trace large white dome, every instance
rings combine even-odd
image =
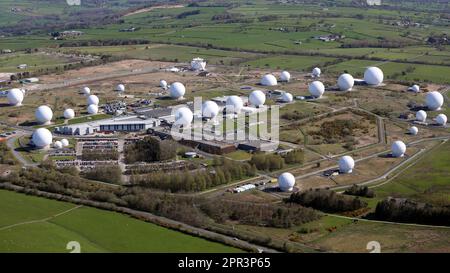
[[[403,157],[406,151],[406,146],[404,142],[400,141],[396,141],[392,144],[391,148],[392,152],[392,156],[395,157]]]
[[[50,145],[51,144],[53,139],[52,134],[48,129],[42,128],[38,128],[40,129],[35,130],[32,136],[32,141],[35,146],[39,148],[44,148]]]
[[[379,85],[383,82],[384,78],[384,76],[383,72],[380,68],[376,67],[371,67],[367,68],[364,74],[364,81],[369,85]]]
[[[257,107],[258,107],[264,104],[266,100],[266,96],[265,95],[262,91],[258,90],[254,90],[256,91],[252,91],[249,97],[249,100],[251,104]]]
[[[413,85],[411,88],[412,91],[416,93],[419,93],[420,91],[420,86],[418,85]]]
[[[116,88],[116,91],[121,92],[125,92],[125,88],[124,84],[118,84]]]
[[[418,133],[418,128],[415,126],[413,126],[409,128],[409,133],[412,135],[417,135]]]
[[[290,93],[286,92],[282,94],[281,99],[283,102],[288,103],[293,101],[293,95]]]
[[[342,74],[338,79],[338,86],[341,91],[349,91],[353,88],[354,84],[354,79],[352,75],[348,74]]]
[[[266,86],[276,86],[277,84],[277,79],[271,74],[265,74],[261,80],[261,85]]]
[[[315,77],[320,77],[321,73],[321,69],[317,67],[315,67],[312,71],[312,75]]]
[[[355,165],[355,162],[353,158],[349,156],[344,156],[340,158],[339,163],[339,169],[341,173],[351,173]]]
[[[41,106],[40,106],[36,109],[35,114],[36,120],[40,123],[48,123],[52,120],[53,114],[53,113],[49,106],[43,105]]]
[[[287,71],[283,71],[280,76],[280,80],[284,82],[289,82],[291,77],[290,73]]]
[[[296,181],[294,176],[290,173],[287,172],[283,173],[278,177],[278,184],[281,191],[285,192],[292,191]]]
[[[179,82],[175,82],[170,85],[170,97],[174,99],[178,99],[182,98],[185,94],[186,90],[185,86],[181,83]]]
[[[90,95],[91,91],[89,87],[83,87],[81,91],[83,94],[87,96]]]
[[[66,108],[63,114],[64,118],[67,119],[71,119],[75,117],[75,113],[73,109],[68,108],[67,110]]]
[[[416,114],[416,120],[421,122],[425,122],[427,118],[427,113],[423,110],[419,110]]]
[[[309,91],[312,96],[316,98],[320,98],[324,93],[325,91],[325,87],[322,82],[318,81],[313,81],[309,86]]]
[[[69,145],[69,141],[66,139],[62,139],[61,142],[63,146],[64,147],[70,146]]]
[[[10,105],[17,106],[21,106],[24,98],[24,93],[19,89],[16,88],[9,90],[7,94],[7,98]]]
[[[95,105],[99,105],[99,98],[95,95],[90,95],[87,100],[87,105],[91,105],[93,104]]]
[[[241,98],[237,96],[233,95],[234,96],[229,96],[226,101],[226,109],[229,114],[232,113],[240,113],[241,110],[243,106],[243,102]]]
[[[160,87],[164,89],[167,89],[168,84],[167,83],[165,80],[160,80]]]
[[[218,114],[219,112],[219,108],[217,104],[215,102],[211,101],[207,101],[203,103],[202,108],[202,117],[211,119],[215,118]]]
[[[178,108],[175,113],[175,124],[184,126],[185,127],[189,126],[193,120],[193,114],[191,110],[189,108],[185,107],[180,107],[182,108]]]
[[[90,104],[87,108],[87,110],[88,114],[92,114],[91,115],[99,113],[98,112],[98,106],[95,104]]]
[[[440,109],[442,106],[444,102],[444,98],[443,98],[442,94],[436,91],[432,91],[426,95],[426,104],[429,110],[435,111]]]
[[[444,114],[439,114],[435,119],[438,124],[442,126],[445,126],[447,122],[447,116]]]
[[[57,149],[62,149],[63,147],[62,143],[60,142],[62,141],[55,141],[53,145],[54,148]]]

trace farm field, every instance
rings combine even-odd
[[[163,228],[153,224],[140,221],[121,214],[85,207],[79,207],[73,204],[39,198],[2,190],[0,190],[0,197],[2,209],[0,213],[0,252],[69,252],[66,248],[66,244],[70,241],[78,241],[81,245],[81,252],[240,252],[240,250]]]

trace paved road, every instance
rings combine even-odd
[[[24,166],[37,166],[37,164],[28,162],[18,151],[16,151],[15,143],[18,138],[23,136],[27,133],[18,131],[17,134],[14,135],[7,139],[7,145],[10,150],[15,158]]]

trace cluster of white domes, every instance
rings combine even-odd
[[[10,105],[17,106],[21,106],[24,98],[24,93],[19,89],[15,88],[8,91],[7,98]]]
[[[205,118],[210,119],[214,119],[219,113],[219,109],[218,104],[212,101],[207,101],[203,103],[202,108],[202,117]]]
[[[277,84],[277,79],[271,74],[267,74],[263,76],[260,83],[264,86],[276,86]]]
[[[416,114],[416,120],[420,122],[425,122],[427,118],[427,113],[423,110],[419,110]]]
[[[282,94],[281,98],[282,102],[289,103],[293,101],[293,95],[290,93],[286,92]]]
[[[182,99],[185,94],[186,90],[185,86],[181,83],[179,82],[175,82],[170,85],[170,91],[169,89],[170,95],[170,97],[174,99]]]
[[[383,82],[384,78],[384,76],[383,72],[380,68],[376,67],[371,67],[367,68],[364,74],[364,81],[369,85],[375,85],[375,86],[379,85]]]
[[[49,146],[52,142],[53,138],[52,133],[47,129],[43,128],[39,128],[33,132],[32,139],[33,144],[37,147],[40,148],[45,148]]]
[[[341,91],[351,91],[354,85],[354,79],[352,75],[346,73],[341,75],[340,76],[338,79],[338,86]]]
[[[64,118],[67,119],[73,119],[75,117],[75,113],[73,109],[68,108],[67,110],[66,108],[63,114]]]
[[[278,178],[278,185],[280,190],[284,192],[287,192],[292,191],[296,181],[294,176],[290,173],[286,172],[284,173],[282,173]]]
[[[168,85],[167,81],[163,80],[160,80],[160,87],[164,89],[164,90],[167,89]]]
[[[87,105],[99,105],[99,98],[95,95],[90,95],[87,99]]]
[[[438,114],[440,115],[436,116],[435,120],[438,125],[445,126],[447,122],[447,116],[444,114]]]
[[[309,86],[309,91],[311,95],[315,98],[321,98],[325,91],[325,87],[323,83],[319,81],[313,81]]]
[[[251,104],[257,107],[259,107],[264,104],[266,100],[266,96],[265,95],[262,91],[258,90],[254,90],[256,91],[252,91],[249,97],[249,100]]]
[[[429,110],[435,111],[440,110],[444,102],[444,98],[443,98],[442,94],[436,91],[431,91],[433,92],[429,92],[426,96],[426,104]]]
[[[404,142],[400,141],[395,141],[391,146],[391,150],[393,158],[394,157],[403,157],[406,151],[406,146]]]
[[[116,88],[116,91],[121,92],[125,92],[125,88],[124,84],[118,84]]]
[[[229,96],[226,101],[226,109],[228,113],[240,113],[240,112],[243,107],[243,102],[241,98],[237,96],[233,95],[234,96]]]
[[[350,156],[344,156],[339,159],[339,171],[342,173],[350,173],[352,172],[355,165],[355,163],[354,159]]]
[[[192,123],[193,119],[193,114],[191,110],[189,108],[185,107],[180,107],[182,108],[178,108],[175,113],[175,124],[180,126],[187,127]]]
[[[289,82],[291,77],[290,73],[288,71],[284,71],[282,72],[281,72],[280,76],[280,80],[284,82]]]
[[[417,135],[418,133],[418,128],[415,126],[413,126],[409,128],[409,133],[412,135]]]
[[[49,124],[53,117],[53,113],[49,106],[45,106],[47,105],[42,105],[37,108],[35,112],[35,117],[38,122],[42,124]]]
[[[94,104],[89,104],[87,108],[87,110],[88,114],[89,114],[93,115],[98,113],[99,109],[98,110],[98,105]]]
[[[317,67],[315,67],[312,71],[313,78],[314,77],[320,77],[321,73],[321,69]]]
[[[87,87],[83,87],[81,91],[85,96],[89,96],[91,92],[90,88],[86,86]]]

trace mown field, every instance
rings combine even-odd
[[[73,204],[24,195],[8,191],[0,190],[0,242],[0,252],[70,252],[66,248],[67,242],[76,241],[81,244],[81,252],[241,252],[240,250],[217,243],[194,237],[125,216],[120,214],[87,207],[79,207]]]

